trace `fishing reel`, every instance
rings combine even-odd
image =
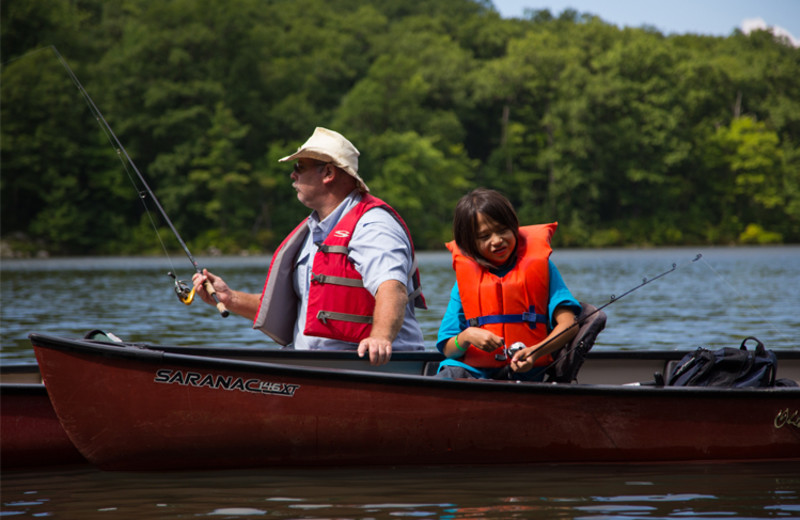
[[[175,274],[170,271],[166,274],[174,280],[174,290],[179,300],[186,305],[190,305],[194,299],[195,293],[195,288],[189,285],[186,281],[178,280]]]
[[[511,358],[519,351],[528,347],[522,342],[518,341],[511,345],[511,347],[504,347],[502,354],[495,354],[495,361],[505,361]]]
[[[517,352],[526,348],[528,347],[522,342],[518,341],[513,344],[508,348],[508,352],[509,356],[513,356]]]

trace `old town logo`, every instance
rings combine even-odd
[[[153,382],[165,384],[175,384],[183,386],[191,386],[197,388],[207,387],[211,389],[232,391],[236,390],[248,393],[264,394],[293,397],[300,385],[263,381],[259,379],[209,374],[179,370],[158,369]]]
[[[787,407],[786,409],[779,411],[775,418],[774,422],[775,428],[781,428],[785,426],[789,426],[800,429],[800,415],[797,410],[791,411]]]

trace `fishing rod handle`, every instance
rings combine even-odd
[[[222,317],[224,318],[228,316],[229,312],[223,303],[219,299],[213,286],[207,279],[204,283],[204,287],[208,294],[213,298],[216,303],[216,307]]]

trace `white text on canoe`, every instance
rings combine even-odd
[[[265,394],[292,397],[301,385],[264,381],[254,378],[247,379],[240,377],[227,376],[167,369],[157,369],[154,383],[175,384],[199,388],[204,387],[215,389],[232,391],[236,390],[249,393]]]

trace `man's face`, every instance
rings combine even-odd
[[[314,202],[323,192],[324,188],[322,180],[323,176],[323,169],[327,163],[310,159],[300,158],[295,164],[292,172],[290,176],[293,182],[292,185],[297,192],[298,200],[303,204],[311,209],[315,209]]]

